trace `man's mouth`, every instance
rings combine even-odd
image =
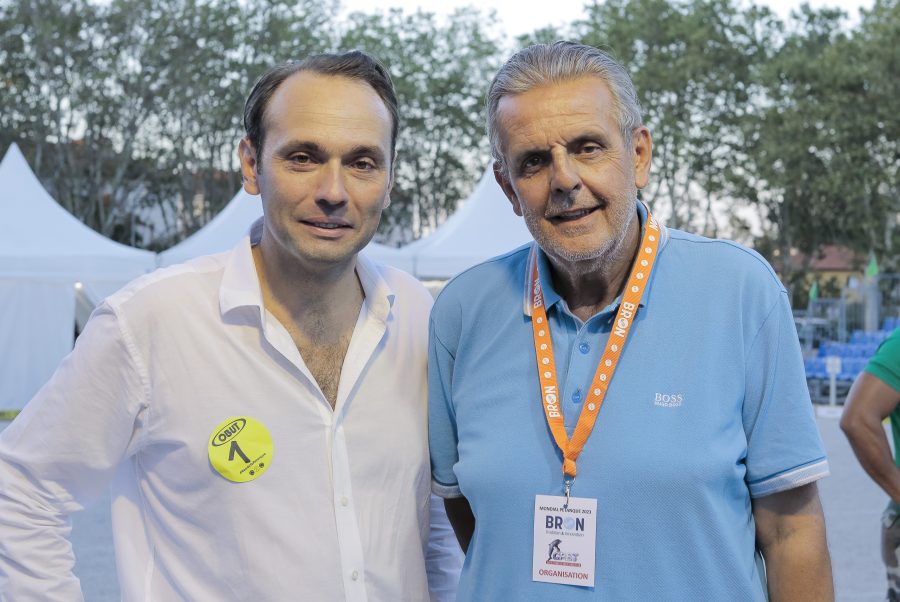
[[[565,222],[578,220],[597,210],[599,207],[592,207],[583,209],[568,211],[552,216],[549,219],[554,222]]]
[[[331,229],[350,228],[350,225],[343,222],[335,221],[301,220],[301,223],[324,229]]]

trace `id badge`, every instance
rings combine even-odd
[[[533,581],[593,587],[595,583],[596,535],[596,517],[597,499],[569,497],[567,506],[565,496],[535,495],[533,554]]]

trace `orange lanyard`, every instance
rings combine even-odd
[[[638,307],[654,265],[659,245],[660,228],[648,211],[646,225],[639,250],[627,282],[614,324],[571,439],[566,435],[551,340],[539,277],[536,245],[531,250],[532,325],[541,390],[542,403],[548,424],[558,447],[563,453],[564,461],[563,466],[567,499],[572,482],[576,475],[576,460],[592,431],[599,411],[628,336]]]

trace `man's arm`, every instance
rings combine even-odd
[[[896,502],[900,503],[900,468],[895,464],[882,422],[896,407],[900,401],[900,393],[875,376],[867,372],[862,372],[853,385],[848,396],[840,423],[842,429],[847,437],[858,460],[870,477]]]
[[[461,548],[466,554],[473,534],[475,526],[475,519],[470,506],[465,496],[456,498],[445,498],[444,503],[448,518]]]
[[[815,482],[800,487],[753,499],[753,513],[756,524],[757,544],[765,561],[770,602],[825,602],[834,600],[834,593],[829,553],[827,547],[824,518]]]
[[[74,558],[70,541],[70,514],[83,508],[101,495],[122,458],[140,435],[139,416],[142,408],[145,388],[138,372],[131,365],[131,350],[124,342],[118,322],[107,308],[96,310],[78,341],[75,349],[62,363],[50,381],[0,435],[0,600],[76,601],[83,599],[79,581],[73,574]]]

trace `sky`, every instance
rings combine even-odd
[[[523,7],[523,0],[489,0],[480,2],[476,0],[384,0],[375,6],[370,0],[340,0],[346,12],[358,11],[371,12],[375,8],[382,10],[392,7],[399,7],[410,13],[418,8],[438,14],[447,14],[456,8],[473,5],[485,9],[494,9],[499,19],[504,25],[510,37],[530,32],[547,25],[560,25],[569,23],[583,16],[583,7],[588,0],[552,0],[552,10],[548,8],[551,4],[543,3],[537,4],[538,8],[528,9]],[[874,0],[807,0],[813,8],[839,7],[849,14],[853,22],[860,7],[870,8]],[[792,10],[800,6],[802,0],[760,0],[756,3],[767,5],[782,18],[787,18]]]

